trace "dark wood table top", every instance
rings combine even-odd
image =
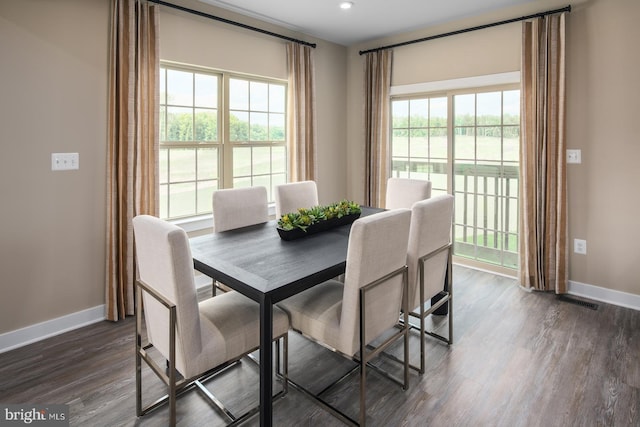
[[[268,295],[271,302],[277,302],[319,283],[344,273],[345,268],[350,225],[342,226],[295,240],[287,241],[281,239],[276,229],[276,220],[266,223],[218,233],[214,233],[189,239],[196,269],[257,301]],[[362,217],[380,211],[380,209],[364,207],[362,211]]]

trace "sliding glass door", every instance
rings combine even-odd
[[[432,180],[433,195],[447,192],[455,195],[454,255],[510,269],[518,269],[518,217],[519,149],[520,133],[519,124],[520,108],[519,89],[500,88],[489,90],[471,90],[435,95],[419,95],[392,99],[392,176]]]

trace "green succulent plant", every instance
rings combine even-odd
[[[306,208],[299,208],[297,212],[292,212],[282,215],[277,224],[280,229],[288,231],[298,228],[305,231],[310,225],[334,218],[340,218],[347,215],[361,213],[361,208],[359,204],[352,201],[345,200],[325,206],[317,206]]]

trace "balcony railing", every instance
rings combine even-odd
[[[455,196],[454,245],[454,254],[514,269],[518,268],[518,193],[519,167],[514,165],[479,164],[456,162],[454,166],[454,184],[453,192]],[[446,188],[438,188],[435,183],[434,175],[448,176],[448,166],[446,162],[434,162],[399,159],[393,159],[393,176],[408,176],[425,179],[431,179],[434,184],[433,190],[446,192]]]

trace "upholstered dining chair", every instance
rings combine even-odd
[[[416,202],[427,199],[431,197],[432,183],[426,180],[403,178],[393,178],[388,178],[386,196],[386,209],[405,208],[410,209]],[[441,315],[447,314],[448,310],[448,303],[440,304],[438,310],[434,313]],[[431,302],[435,304],[438,300],[444,296],[447,289],[443,286],[443,293],[436,295]]]
[[[411,224],[407,255],[409,292],[408,297],[411,317],[419,319],[420,341],[420,368],[415,368],[422,374],[425,369],[425,333],[451,344],[453,343],[452,299],[451,238],[451,232],[453,216],[454,200],[453,195],[445,194],[415,203],[412,208]],[[448,318],[448,339],[434,332],[425,332],[425,318],[449,301]],[[425,306],[429,300],[432,306],[425,310]],[[442,290],[446,279],[447,283],[446,291]],[[434,297],[440,294],[441,298],[436,302]]]
[[[259,348],[260,342],[259,329],[259,304],[234,291],[210,298],[198,303],[194,278],[193,262],[187,235],[181,228],[153,216],[141,215],[133,218],[133,223],[139,279],[136,284],[136,404],[137,415],[142,416],[168,401],[170,408],[170,425],[176,425],[176,396],[196,386],[232,423],[244,420],[258,411],[258,406],[239,417],[235,416],[216,399],[202,383],[220,371],[232,365],[245,355]],[[286,394],[287,359],[289,319],[283,311],[273,308],[273,335],[276,342],[276,369],[283,382],[283,388],[279,395]],[[143,408],[142,399],[142,360],[146,363],[168,388],[167,396]],[[280,373],[280,339],[284,347],[283,368]],[[143,344],[143,317],[146,325],[146,344]],[[166,360],[167,370],[163,366],[162,358]]]
[[[415,202],[430,198],[431,194],[432,185],[431,181],[415,179],[391,177],[387,181],[387,185],[385,201],[385,205],[386,209],[406,208],[410,209]]]
[[[216,233],[262,223],[269,221],[268,208],[268,200],[266,187],[261,186],[247,187],[215,190],[212,196],[213,216],[213,228]],[[222,283],[214,280],[212,288],[212,294],[216,296],[216,288],[228,293],[230,288]]]
[[[406,272],[406,257],[411,213],[407,208],[391,211],[385,211],[358,219],[352,225],[348,242],[345,282],[330,280],[280,302],[280,307],[289,314],[292,329],[338,353],[357,362],[360,374],[359,425],[366,425],[366,369],[372,359],[399,339],[403,339],[405,359],[403,381],[385,374],[405,390],[408,386],[408,330]],[[357,421],[322,400],[321,395],[315,395],[290,379],[290,384],[318,402],[322,406],[344,422],[357,425]],[[368,348],[372,342],[389,331],[394,332],[381,343],[376,342],[375,351]],[[405,323],[399,322],[400,312],[404,312]]]
[[[300,208],[316,207],[319,203],[318,199],[317,186],[315,181],[301,181],[278,185],[275,188],[275,197],[276,219],[278,219],[284,214],[296,211]]]
[[[268,208],[267,191],[265,187],[259,186],[249,187],[223,189],[214,191],[212,198],[213,204],[213,216],[214,232],[220,232],[266,222],[269,220],[268,215]]]

